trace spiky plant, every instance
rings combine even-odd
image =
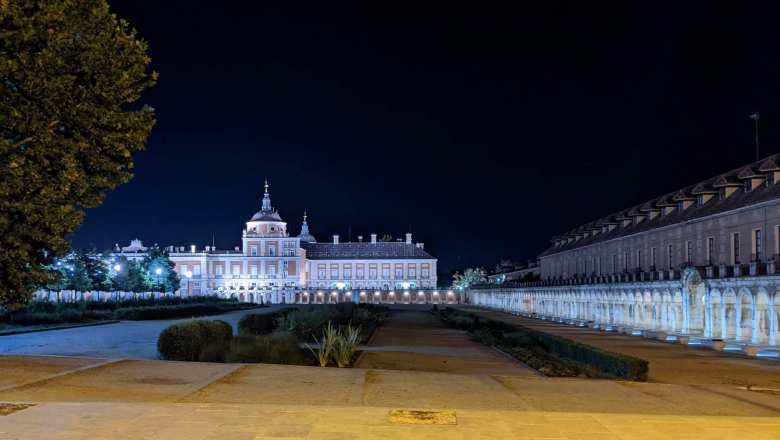
[[[317,340],[316,336],[314,336],[314,341],[318,346],[316,350],[306,343],[307,348],[312,352],[321,367],[326,367],[331,359],[336,343],[339,338],[338,332],[330,321],[327,325],[323,331],[322,342]]]
[[[351,324],[344,328],[343,333],[338,333],[336,342],[334,345],[333,350],[334,360],[339,368],[348,367],[357,348],[361,334],[360,327],[353,327]]]

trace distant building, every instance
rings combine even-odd
[[[413,243],[411,234],[407,234],[403,242],[379,242],[373,233],[369,242],[340,242],[338,235],[334,235],[332,242],[319,243],[310,231],[305,212],[299,236],[290,236],[286,223],[272,206],[267,182],[260,209],[247,221],[241,237],[241,245],[231,250],[219,250],[212,246],[169,246],[168,251],[182,280],[181,294],[186,296],[212,294],[234,297],[250,302],[301,302],[310,289],[321,289],[343,293],[363,289],[376,291],[435,289],[437,285],[436,271],[437,259],[426,252],[423,243]],[[135,240],[129,245],[116,254],[136,257],[143,254],[141,241]]]
[[[780,155],[774,155],[584,224],[552,238],[552,245],[539,256],[541,281],[504,288],[497,287],[474,289],[468,293],[469,300],[478,305],[612,331],[780,359],[780,269]]]
[[[499,284],[523,281],[535,281],[539,279],[540,275],[540,268],[538,262],[530,262],[524,265],[508,265],[502,266],[487,277],[490,284]]]

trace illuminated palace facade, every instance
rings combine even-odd
[[[582,325],[596,326],[603,329],[771,357],[778,357],[780,305],[780,183],[780,155],[775,155],[588,223],[552,238],[550,247],[539,256],[542,282],[531,285],[501,286],[470,291],[470,300],[477,304]]]
[[[424,243],[412,243],[412,234],[407,233],[404,241],[378,242],[376,234],[370,234],[370,242],[339,242],[339,235],[334,235],[332,242],[319,243],[310,232],[305,212],[299,236],[291,236],[286,223],[272,206],[267,182],[260,210],[247,221],[241,237],[241,245],[231,250],[219,250],[212,246],[172,246],[168,248],[169,254],[182,281],[179,294],[184,296],[215,295],[238,298],[243,301],[260,303],[327,302],[339,301],[396,302],[410,302],[414,301],[435,302],[442,296],[446,301],[447,292],[437,292],[437,259],[424,251]],[[138,253],[137,247],[123,248],[128,253]]]

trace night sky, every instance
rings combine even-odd
[[[160,82],[143,100],[157,109],[158,121],[146,151],[137,155],[134,180],[112,192],[103,206],[89,211],[84,225],[73,237],[74,246],[106,248],[139,237],[147,244],[209,245],[213,234],[220,249],[239,245],[242,226],[260,206],[263,178],[270,179],[272,202],[297,236],[302,213],[307,208],[312,233],[322,242],[339,233],[343,241],[373,232],[401,237],[409,230],[438,259],[441,273],[476,264],[491,267],[502,257],[524,262],[544,250],[551,235],[754,160],[752,111],[760,111],[762,155],[779,152],[780,28],[768,3],[708,2],[646,3],[642,9],[636,2],[594,5],[589,2],[545,2],[521,9],[470,9],[403,7],[333,9],[333,4],[286,10],[245,1],[113,0],[113,10],[132,23],[147,42]]]

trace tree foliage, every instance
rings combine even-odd
[[[166,252],[158,247],[153,247],[149,249],[147,254],[141,263],[141,270],[144,276],[144,284],[148,290],[152,291],[169,292],[178,290],[180,286],[180,279],[174,269],[175,265]]]
[[[463,274],[456,272],[453,276],[452,288],[461,289],[461,290],[466,289],[472,285],[486,282],[486,274],[484,268],[466,268]]]
[[[66,237],[82,223],[85,209],[99,206],[109,191],[130,179],[134,153],[144,148],[155,119],[152,108],[134,106],[143,91],[155,83],[157,75],[150,71],[146,44],[127,23],[110,12],[106,0],[0,0],[0,250],[0,304],[14,306],[27,302],[35,288],[52,282],[57,272],[48,268],[53,259],[67,254],[69,247]]]

